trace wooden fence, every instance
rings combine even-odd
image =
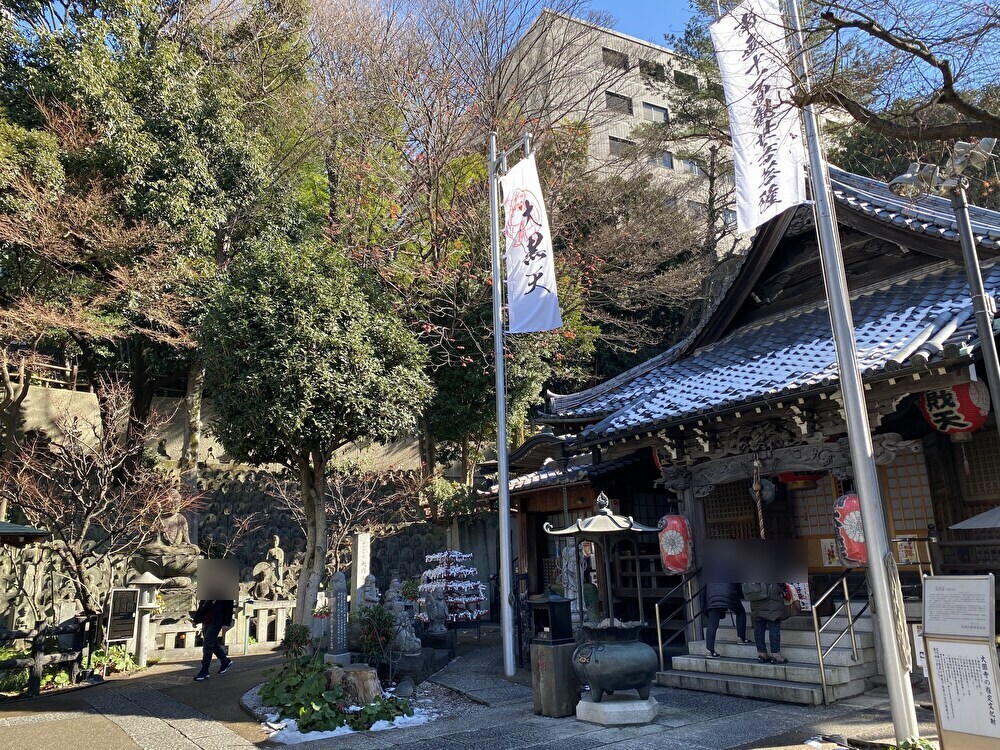
[[[74,621],[57,626],[48,626],[44,620],[38,620],[34,629],[27,631],[16,631],[0,630],[0,643],[23,641],[30,641],[29,656],[0,661],[0,670],[12,670],[29,669],[28,695],[36,696],[40,693],[45,667],[55,664],[69,664],[69,673],[71,684],[76,682],[80,673],[87,637],[91,632],[95,618],[77,617]],[[73,634],[73,643],[69,649],[46,653],[47,638]]]

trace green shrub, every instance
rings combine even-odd
[[[70,684],[70,677],[69,672],[65,669],[56,669],[52,671],[46,671],[43,675],[41,683],[42,688],[51,687],[58,687]]]
[[[411,578],[402,584],[401,594],[405,599],[412,602],[416,602],[419,597],[419,580],[415,578]]]
[[[282,647],[288,650],[290,655],[297,656],[302,655],[312,644],[312,636],[311,629],[305,625],[295,624],[289,624],[286,629],[285,634],[281,642]]]
[[[378,699],[358,711],[347,715],[347,723],[352,729],[362,731],[368,730],[377,722],[383,720],[390,722],[400,716],[412,716],[414,712],[407,700],[393,697]]]
[[[0,692],[9,693],[20,693],[28,687],[29,669],[22,669],[0,670]],[[24,658],[30,655],[27,651],[13,649],[8,647],[0,647],[0,661],[17,658]]]
[[[282,669],[265,683],[260,692],[261,697],[266,705],[278,707],[280,718],[295,719],[302,732],[332,730],[344,725],[346,721],[343,702],[343,691],[340,686],[327,690],[326,666],[322,654],[294,655],[290,652]]]
[[[326,665],[321,654],[288,655],[282,669],[271,676],[261,689],[260,696],[265,705],[277,707],[281,718],[295,720],[300,731],[304,732],[333,730],[346,724],[355,730],[362,731],[368,730],[378,721],[391,721],[400,716],[413,716],[413,710],[408,701],[392,697],[377,700],[355,712],[347,713],[342,686],[327,689]]]
[[[134,660],[132,655],[123,645],[111,645],[106,652],[102,649],[95,650],[92,654],[90,664],[95,669],[101,670],[107,667],[109,671],[123,673],[129,672],[141,669]]]
[[[367,663],[371,666],[376,668],[383,664],[391,665],[393,646],[397,631],[395,616],[382,605],[361,606],[357,614],[359,643],[361,652]]]

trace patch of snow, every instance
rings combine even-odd
[[[299,731],[295,720],[287,719],[284,728],[270,735],[269,741],[287,745],[295,745],[322,739],[326,739],[354,733],[353,729],[346,725],[330,731],[315,731],[303,733]]]
[[[294,719],[284,720],[284,727],[270,735],[269,740],[276,743],[289,745],[298,744],[350,734],[355,731],[346,725],[334,730],[326,731],[300,732]],[[439,718],[440,714],[434,711],[420,708],[415,708],[413,716],[401,716],[390,722],[383,720],[374,723],[370,731],[382,731],[422,725]],[[271,715],[268,715],[269,722],[273,720]]]

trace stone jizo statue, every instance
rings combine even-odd
[[[372,606],[380,603],[380,599],[379,592],[374,575],[369,574],[365,579],[364,583],[360,592],[362,606]]]
[[[426,611],[429,625],[428,632],[435,634],[447,632],[448,610],[448,605],[445,599],[445,594],[443,588],[437,588],[426,598]]]

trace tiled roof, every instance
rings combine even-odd
[[[642,454],[638,451],[629,455],[594,464],[591,455],[579,456],[571,459],[566,472],[562,470],[562,461],[550,461],[537,471],[511,478],[509,482],[510,493],[521,492],[553,486],[561,486],[564,482],[569,485],[583,483],[637,463],[641,460]],[[487,491],[480,493],[486,496],[496,496],[499,486],[494,482]]]
[[[826,304],[797,309],[747,326],[679,361],[664,364],[616,389],[575,408],[574,415],[607,416],[581,433],[583,441],[602,441],[642,431],[653,430],[706,413],[836,385],[837,365]],[[859,361],[865,377],[967,352],[975,337],[975,325],[964,271],[948,262],[927,269],[921,276],[887,282],[854,292],[852,299]],[[1000,263],[984,269],[986,291],[1000,292]]]
[[[830,169],[833,192],[838,206],[872,217],[899,228],[953,241],[958,244],[959,240],[949,199],[927,195],[915,200],[896,197],[884,183],[847,172],[831,165]],[[596,419],[610,415],[631,401],[649,393],[651,377],[689,353],[691,343],[719,304],[733,304],[729,298],[732,290],[727,288],[716,299],[712,309],[702,320],[694,331],[680,343],[654,358],[593,388],[573,394],[562,395],[550,394],[550,412],[557,418],[567,420]],[[970,216],[978,243],[985,249],[1000,250],[1000,213],[970,206]],[[800,206],[790,224],[795,224],[806,209]],[[787,314],[793,316],[800,314],[802,309]],[[825,335],[829,330],[828,323],[822,330]],[[745,263],[749,255],[745,255],[739,263]],[[913,364],[921,363],[919,356]],[[969,300],[966,290],[965,304]]]
[[[916,200],[900,198],[892,193],[885,183],[831,167],[831,180],[833,192],[838,204],[894,226],[930,236],[959,242],[959,237],[950,200],[938,196],[926,195]],[[970,205],[969,210],[973,231],[980,246],[989,250],[1000,250],[1000,213]]]

